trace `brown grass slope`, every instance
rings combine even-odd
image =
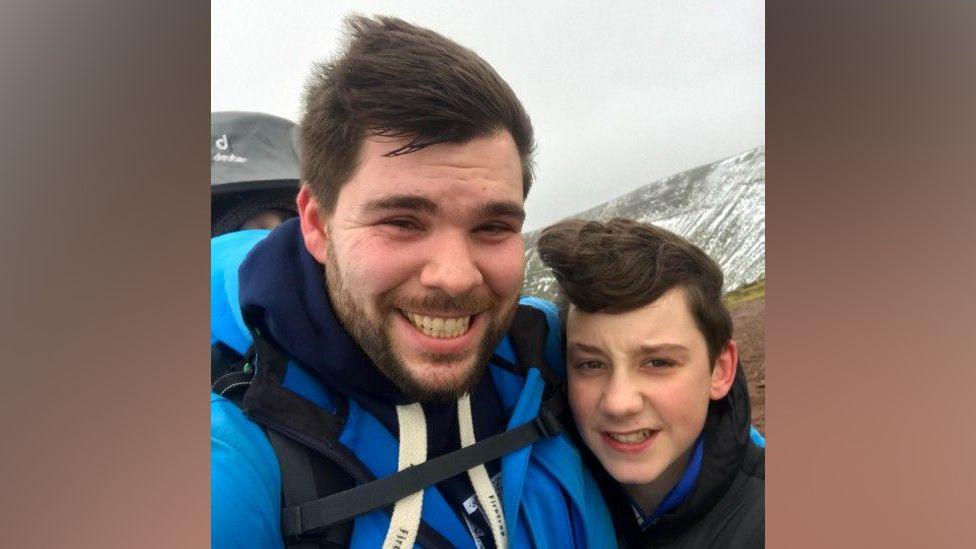
[[[725,300],[731,314],[734,326],[733,336],[738,347],[740,361],[747,379],[752,409],[752,423],[765,436],[765,304],[765,281],[764,279],[738,289],[726,295]]]

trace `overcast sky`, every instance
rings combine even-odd
[[[475,1],[223,1],[213,0],[211,22],[211,110],[264,111],[298,121],[301,91],[312,63],[337,54],[342,17],[350,12],[393,15],[439,32],[476,51],[492,65],[517,93],[532,118],[537,140],[537,178],[526,204],[526,231],[538,228],[672,174],[744,152],[765,143],[764,78],[764,1],[688,1]]]

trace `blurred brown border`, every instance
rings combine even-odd
[[[94,2],[5,3],[0,12],[0,128],[2,273],[0,327],[4,379],[0,385],[0,416],[5,421],[2,463],[5,478],[0,547],[206,547],[209,543],[209,488],[207,382],[208,331],[208,231],[209,5],[201,2]]]
[[[2,468],[6,473],[0,544],[5,547],[202,547],[208,545],[208,450],[205,384],[208,340],[207,163],[204,146],[209,108],[209,12],[206,4],[63,3],[4,8],[0,23],[2,162],[3,277],[0,333],[4,364],[0,414],[6,422]],[[769,378],[767,535],[770,547],[961,547],[976,531],[966,513],[976,477],[968,470],[975,453],[967,392],[975,380],[971,356],[974,262],[973,115],[973,3],[771,3],[767,8],[767,293]]]
[[[976,381],[971,350],[976,302],[971,288],[976,277],[974,158],[974,57],[976,6],[973,2],[884,2],[772,3],[767,3],[767,362],[776,366],[767,373],[767,538],[770,547],[961,547],[971,545],[976,523],[966,517],[976,480],[971,468],[976,447],[967,396]]]

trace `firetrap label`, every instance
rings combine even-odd
[[[488,515],[481,506],[475,493],[470,496],[464,500],[462,505],[464,510],[464,520],[474,541],[477,548],[482,549],[494,547],[494,542],[488,520]],[[501,474],[500,472],[490,479],[499,499],[503,498],[501,482]],[[495,509],[488,511],[497,513],[501,513],[501,503],[499,500]]]

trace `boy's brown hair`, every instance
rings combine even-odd
[[[355,171],[359,153],[364,139],[370,137],[409,138],[408,144],[386,154],[392,156],[410,153],[438,143],[460,143],[499,131],[510,132],[521,158],[524,198],[532,183],[533,130],[528,116],[514,92],[489,64],[472,51],[434,32],[392,17],[367,18],[359,15],[346,18],[347,44],[344,53],[333,60],[316,65],[305,89],[304,112],[299,128],[302,156],[302,178],[324,211],[331,212],[341,188]]]
[[[627,312],[655,301],[673,287],[683,287],[691,313],[706,341],[712,366],[723,347],[732,337],[732,323],[730,315],[722,300],[723,275],[720,267],[699,248],[682,237],[661,228],[627,219],[617,218],[605,222],[578,220],[563,221],[543,230],[538,243],[538,251],[543,262],[552,269],[563,297],[583,312]]]

